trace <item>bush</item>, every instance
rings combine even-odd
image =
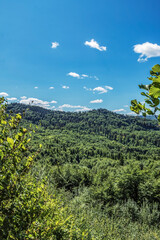
[[[49,239],[88,239],[88,231],[79,229],[74,223],[74,219],[72,215],[67,216],[66,210],[63,206],[63,204],[58,201],[55,196],[50,196],[43,182],[39,182],[31,175],[30,170],[34,159],[37,153],[30,155],[28,144],[31,138],[31,131],[20,126],[21,115],[17,113],[14,117],[6,113],[6,106],[4,98],[0,98],[0,235],[2,240],[11,239],[40,239],[44,240]]]

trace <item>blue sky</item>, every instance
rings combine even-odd
[[[7,97],[9,101],[27,103],[34,101],[33,103],[47,108],[69,111],[87,110],[91,109],[104,108],[126,114],[130,112],[129,107],[131,100],[135,98],[142,100],[137,84],[148,82],[149,71],[153,65],[160,64],[160,16],[159,12],[160,6],[160,1],[142,0],[137,1],[119,0],[55,0],[30,0],[24,1],[20,0],[12,1],[6,0],[0,2],[0,90],[0,94]]]

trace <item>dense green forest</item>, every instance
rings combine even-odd
[[[7,112],[15,116],[19,113],[23,116],[20,126],[26,129],[33,129],[32,138],[28,143],[28,148],[24,155],[31,154],[36,154],[30,173],[34,185],[43,183],[46,189],[47,197],[59,202],[53,204],[61,212],[56,214],[58,219],[61,217],[63,224],[57,230],[47,237],[43,236],[36,238],[33,233],[18,238],[1,238],[4,239],[146,239],[160,239],[160,231],[159,227],[160,213],[160,132],[158,122],[138,117],[134,117],[116,114],[105,109],[101,109],[77,113],[69,112],[53,111],[34,106],[28,106],[18,103],[7,105]],[[67,216],[73,220],[67,223]],[[52,216],[48,216],[49,221],[51,222]],[[62,207],[65,209],[61,215]],[[48,223],[43,221],[43,225]],[[55,220],[53,216],[53,225]],[[38,146],[42,144],[41,148]]]

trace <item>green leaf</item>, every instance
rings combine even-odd
[[[10,145],[11,146],[13,147],[14,143],[14,140],[11,138],[7,137],[7,141]]]
[[[154,112],[149,109],[147,109],[147,114],[150,115],[154,115]]]
[[[21,120],[21,118],[22,118],[20,114],[16,114],[16,118],[19,120]]]
[[[131,111],[133,111],[138,114],[143,110],[145,106],[143,106],[139,101],[138,103],[136,99],[134,100],[132,100],[131,103],[132,106],[130,107]]]
[[[2,120],[1,119],[1,124],[6,125],[8,123],[6,121]]]
[[[146,92],[141,92],[142,97],[143,96],[148,97],[148,94],[144,93]]]
[[[155,77],[152,79],[154,83],[160,83],[160,76],[156,77]]]
[[[26,130],[28,129],[24,128],[22,129],[23,133],[26,133],[28,131]]]
[[[155,98],[153,98],[152,101],[156,107],[157,106],[158,106],[160,102],[159,99]]]
[[[31,239],[34,239],[34,236],[31,234],[30,234],[27,236]]]
[[[137,106],[138,103],[136,99],[135,99],[131,101],[131,105],[133,106]]]
[[[160,73],[160,65],[158,64],[156,64],[156,65],[152,67],[152,71],[156,73]]]
[[[139,114],[140,112],[140,110],[136,107],[132,107],[131,105],[130,110],[136,112],[134,113]]]
[[[149,85],[145,85],[141,84],[142,85],[138,85],[140,89],[149,90]]]
[[[152,97],[156,98],[160,97],[160,88],[158,88],[152,85],[149,91],[149,95],[154,96]]]
[[[4,154],[2,150],[0,150],[0,156],[2,160],[4,155]]]
[[[146,103],[150,105],[152,105],[152,102],[151,101],[147,99],[148,100],[145,100]]]

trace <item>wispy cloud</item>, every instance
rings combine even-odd
[[[97,92],[99,94],[107,93],[109,89],[110,90],[113,90],[113,88],[109,86],[105,86],[103,87],[99,86],[95,88],[91,89],[93,88],[87,88],[85,85],[83,88],[88,91],[93,91],[93,93]]]
[[[44,108],[48,108],[50,106],[48,101],[44,101],[36,98],[26,98],[28,99],[24,99],[20,100],[20,103],[26,104],[29,105],[27,104],[32,105],[39,106]]]
[[[14,97],[10,97],[12,98],[7,98],[8,101],[16,101],[18,99]]]
[[[52,44],[51,48],[57,48],[59,45],[59,43],[57,42],[52,42]]]
[[[53,100],[49,103],[55,104],[56,103],[58,102],[54,100]]]
[[[55,88],[53,86],[48,88],[51,89],[51,90]]]
[[[130,112],[125,114],[129,115],[133,116],[131,115],[135,116],[138,115],[134,112]]]
[[[117,110],[113,110],[113,112],[126,112],[126,110],[124,109],[115,109]]]
[[[33,88],[38,89],[38,87],[36,86]]]
[[[78,111],[76,112],[83,111],[87,111],[91,110],[91,109],[85,106],[77,105],[64,104],[58,107],[60,108],[58,109],[63,110],[64,108],[73,109],[75,110],[73,111]]]
[[[82,74],[81,76],[85,78],[86,78],[90,77],[86,74]]]
[[[69,86],[62,86],[63,89],[69,89]]]
[[[62,109],[63,108],[81,108],[83,106],[77,105],[72,105],[68,104],[64,104],[58,107]]]
[[[74,111],[78,112],[91,111],[93,109],[86,107],[81,108],[83,107],[79,108],[81,109],[77,109]]]
[[[80,79],[91,78],[96,79],[94,80],[98,80],[100,79],[96,76],[91,76],[87,74],[80,74],[73,72],[71,72],[66,75],[69,76]]]
[[[101,99],[98,99],[90,101],[90,103],[102,103],[104,101]]]
[[[0,96],[5,97],[9,96],[9,94],[5,92],[0,92]]]
[[[96,76],[92,77],[96,79],[94,80],[98,80],[100,79]]]
[[[160,45],[154,44],[147,42],[146,43],[134,45],[134,52],[141,54],[139,58],[138,57],[138,62],[144,62],[148,60],[148,58],[156,57],[160,57]]]
[[[113,90],[113,87],[109,86],[105,86],[105,88],[109,90]]]
[[[19,97],[23,100],[28,98],[25,96]]]
[[[87,41],[84,43],[87,47],[88,46],[92,48],[94,48],[100,51],[106,51],[107,50],[106,46],[101,46],[97,43],[99,42],[97,42],[93,39],[89,40],[91,41]]]
[[[92,91],[94,89],[90,88],[87,88],[85,85],[83,88],[88,91]]]
[[[87,75],[84,77],[91,78],[97,80],[98,80],[100,79],[96,76],[91,76]],[[81,78],[85,78],[82,76],[84,75],[83,73]]]

